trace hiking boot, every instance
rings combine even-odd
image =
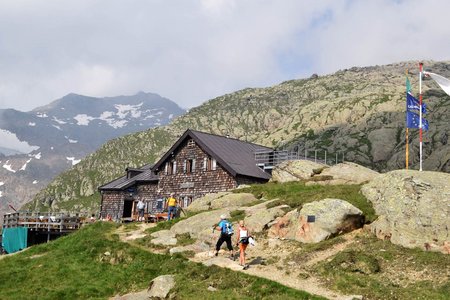
[[[213,255],[218,256],[218,252],[217,252]]]

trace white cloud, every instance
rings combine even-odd
[[[2,39],[0,55],[0,108],[10,107],[29,110],[71,92],[94,96],[110,96],[135,93],[140,90],[155,92],[174,100],[184,107],[192,107],[214,97],[246,87],[272,85],[288,79],[307,77],[313,73],[330,73],[343,68],[390,63],[399,61],[428,59],[443,60],[450,58],[450,44],[446,39],[450,32],[445,13],[450,10],[450,2],[445,0],[407,1],[378,0],[356,1],[341,0],[331,1],[286,0],[282,1],[228,0],[133,1],[133,5],[117,0],[40,1],[22,0],[3,0],[0,5],[0,35]]]
[[[29,145],[26,141],[22,141],[16,136],[17,135],[6,130],[0,129],[0,146],[16,150],[24,153],[28,153],[34,150],[40,149],[39,148],[39,147],[31,145]]]

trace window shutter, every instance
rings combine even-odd
[[[172,174],[176,174],[176,161],[174,161],[173,164],[173,170]]]
[[[207,159],[205,156],[203,163],[203,170],[206,171],[207,169]]]
[[[192,171],[194,174],[196,166],[196,161],[194,158],[192,161]]]
[[[186,160],[184,160],[183,171],[185,174],[187,170],[187,164]]]
[[[167,176],[168,172],[168,162],[166,162],[165,167],[165,173]]]
[[[216,161],[217,160],[213,158],[212,161],[212,170],[216,170],[217,165]]]

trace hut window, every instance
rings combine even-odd
[[[160,198],[161,199],[157,199],[156,208],[158,211],[161,210],[163,210],[164,200]]]
[[[190,173],[194,173],[195,171],[195,167],[196,163],[195,159],[189,159],[184,162],[184,172],[188,174]]]
[[[216,170],[217,166],[216,160],[214,158],[208,157],[206,158],[204,158],[203,167],[204,170],[207,171]]]
[[[176,174],[176,161],[171,161],[166,164],[166,174],[169,175]]]
[[[187,146],[190,147],[194,147],[195,145],[195,141],[192,139],[191,138],[188,142]]]

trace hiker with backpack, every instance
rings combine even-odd
[[[236,247],[237,246],[239,246],[240,255],[239,258],[239,265],[243,266],[244,271],[245,270],[249,268],[249,264],[245,264],[245,251],[249,243],[250,234],[248,230],[245,225],[243,220],[239,220],[239,227],[237,231]]]
[[[218,256],[218,253],[223,243],[226,242],[227,247],[230,252],[230,259],[234,259],[234,250],[233,250],[231,238],[233,234],[233,230],[231,222],[228,221],[226,215],[223,214],[220,216],[221,220],[217,226],[215,225],[213,229],[214,230],[220,231],[220,236],[216,244],[216,249],[215,256]]]

